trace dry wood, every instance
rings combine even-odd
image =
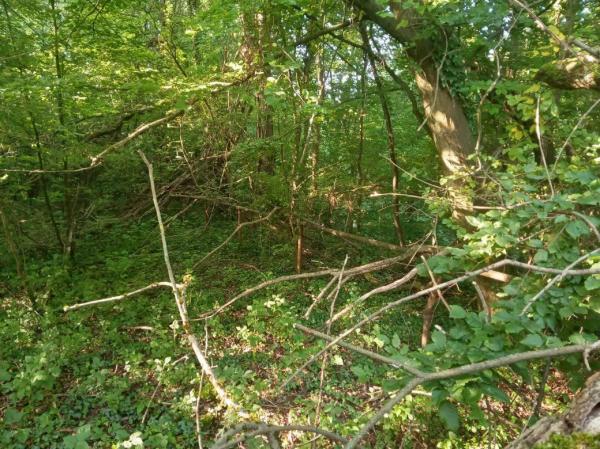
[[[305,219],[300,219],[305,223],[310,226],[314,228],[338,237],[356,241],[368,245],[382,248],[395,251],[404,249],[404,246],[397,245],[386,242],[354,234],[329,228],[321,224],[313,222],[309,220]]]
[[[282,389],[286,386],[306,368],[332,347],[339,343],[340,341],[364,325],[376,319],[388,311],[411,300],[419,298],[444,288],[451,287],[469,279],[479,276],[482,272],[507,266],[512,266],[542,273],[547,273],[558,274],[563,276],[576,276],[583,275],[600,274],[600,268],[573,270],[568,267],[563,270],[538,266],[525,263],[510,259],[504,259],[487,266],[467,273],[461,276],[396,300],[387,304],[343,332],[336,337],[320,351],[314,355],[290,376],[285,381],[282,385]],[[585,256],[600,252],[600,248]]]
[[[241,410],[240,406],[233,401],[222,388],[204,354],[196,337],[192,331],[188,316],[185,300],[185,286],[180,290],[177,286],[170,260],[164,227],[157,197],[153,174],[153,166],[148,160],[143,152],[139,151],[141,157],[146,165],[151,189],[152,197],[155,209],[161,240],[165,265],[171,282],[172,290],[179,313],[184,331],[196,357],[204,373],[213,387],[217,395],[225,405],[237,410]]]
[[[302,425],[292,425],[278,426],[261,423],[242,423],[229,430],[213,445],[212,449],[227,449],[235,447],[246,440],[257,436],[270,434],[295,431],[311,433],[324,436],[332,441],[339,443],[347,443],[346,439],[335,433],[312,426]],[[235,439],[231,439],[238,434],[243,434]]]
[[[100,299],[86,302],[63,307],[63,311],[66,312],[83,308],[111,302],[121,301],[153,289],[160,287],[167,287],[172,289],[173,285],[169,282],[156,282],[149,285],[133,291],[119,295]],[[177,284],[176,288],[181,288],[183,284]]]
[[[208,319],[218,314],[240,299],[250,295],[264,288],[283,282],[293,281],[328,276],[335,276],[339,275],[339,269],[327,269],[321,271],[282,276],[274,279],[265,281],[240,293],[222,305],[213,310],[202,315],[198,319]],[[384,269],[409,258],[414,255],[413,251],[418,251],[421,249],[412,247],[405,247],[402,254],[398,256],[373,262],[345,270],[345,276],[353,276],[379,270]],[[428,246],[425,251],[429,249]]]

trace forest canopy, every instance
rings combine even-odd
[[[0,0],[0,447],[11,448],[270,448],[598,448],[600,425],[600,265],[600,2],[591,0]]]

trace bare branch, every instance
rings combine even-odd
[[[168,287],[172,289],[173,285],[169,282],[157,282],[133,291],[119,295],[86,302],[63,307],[63,311],[66,312],[82,308],[106,303],[111,302],[121,301],[153,289],[160,287]],[[181,288],[183,284],[177,284],[176,288]]]
[[[210,318],[218,314],[238,300],[254,293],[264,288],[283,282],[293,281],[320,277],[329,276],[336,276],[340,273],[338,269],[329,269],[316,272],[311,272],[292,275],[286,275],[270,280],[265,281],[244,291],[228,301],[224,304],[209,312],[202,315],[194,320]],[[412,251],[414,247],[407,251],[408,248],[404,248],[404,253],[398,256],[373,262],[346,270],[346,276],[352,276],[366,273],[383,269],[405,260],[413,255]]]
[[[192,331],[189,320],[184,296],[185,288],[179,289],[178,290],[170,260],[164,227],[157,197],[153,174],[153,166],[148,160],[143,152],[139,151],[140,156],[143,160],[147,167],[152,197],[157,218],[160,234],[165,264],[171,283],[173,295],[178,308],[183,328],[190,344],[203,371],[211,383],[216,393],[226,406],[240,411],[240,406],[231,400],[219,383],[209,363],[204,354],[196,337]]]
[[[256,224],[265,221],[269,220],[272,214],[279,208],[275,207],[265,216],[252,221],[246,222],[239,224],[229,236],[219,245],[203,257],[200,261],[196,262],[193,266],[194,269],[200,265],[207,259],[219,250],[229,242],[242,228]]]
[[[257,436],[285,432],[295,431],[311,433],[323,436],[331,440],[342,444],[347,443],[348,440],[333,432],[311,426],[303,425],[291,425],[281,426],[269,425],[262,423],[242,423],[227,431],[214,445],[211,449],[227,449],[235,447],[240,443],[246,440]],[[248,432],[233,440],[229,441],[232,437],[243,432]]]
[[[376,319],[389,310],[414,299],[422,297],[437,290],[453,286],[459,283],[477,276],[486,271],[503,267],[508,265],[543,273],[562,274],[566,276],[587,275],[600,273],[600,268],[577,270],[567,268],[562,270],[558,269],[537,266],[509,259],[505,259],[476,270],[469,272],[464,275],[420,291],[389,303],[377,310],[337,336],[324,348],[312,357],[300,367],[282,384],[282,389],[286,386],[307,367],[311,364],[332,347],[339,343],[343,339],[364,325]],[[600,251],[600,248],[592,252]]]

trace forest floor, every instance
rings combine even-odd
[[[97,222],[78,246],[75,258],[69,269],[57,258],[29,260],[28,272],[35,275],[35,291],[44,292],[37,299],[48,312],[39,316],[26,298],[16,298],[7,274],[3,273],[0,339],[0,383],[4,420],[0,425],[0,445],[4,448],[42,448],[133,447],[141,441],[149,448],[192,448],[213,442],[218,431],[236,418],[221,408],[212,388],[200,372],[180,326],[176,306],[169,289],[158,289],[121,301],[64,313],[63,306],[133,291],[150,283],[168,280],[154,216],[148,214],[139,220]],[[303,316],[330,277],[282,283],[247,296],[211,319],[198,318],[242,291],[266,280],[293,273],[294,245],[262,226],[240,231],[229,243],[195,269],[190,269],[206,254],[225,240],[235,227],[235,221],[217,217],[206,227],[201,217],[189,215],[168,224],[167,239],[177,280],[188,274],[193,280],[186,294],[193,332],[206,346],[206,352],[220,381],[233,400],[241,404],[254,420],[288,424],[315,424],[347,435],[356,431],[387,393],[397,388],[400,381],[361,355],[335,349],[323,364],[315,363],[302,376],[283,389],[283,380],[323,345],[291,326],[298,322],[320,329],[330,314],[331,301],[321,302],[307,320]],[[426,393],[412,395],[385,426],[376,444],[425,448],[449,438]],[[354,340],[367,349],[399,357],[419,348],[423,306],[416,302],[359,333]],[[308,241],[304,272],[341,267],[348,252],[348,268],[379,259],[381,255],[317,235]],[[341,287],[335,303],[336,310],[366,291],[397,278],[404,269],[400,263],[385,271],[355,277]],[[536,391],[518,386],[512,403],[488,402],[502,420],[502,429],[519,430],[519,416],[526,416],[526,404]],[[476,447],[484,434],[489,439],[496,429],[467,428],[470,443],[447,447]],[[398,291],[370,299],[365,310],[403,294]],[[338,323],[344,328],[352,317],[365,312],[359,308]],[[508,435],[498,435],[493,439],[504,440]]]

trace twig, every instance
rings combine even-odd
[[[508,265],[543,273],[562,274],[565,276],[587,275],[600,273],[600,268],[596,268],[580,270],[574,270],[567,268],[562,270],[558,269],[537,266],[509,259],[504,259],[445,282],[420,291],[389,303],[377,310],[337,336],[332,341],[295,371],[291,376],[286,379],[281,388],[285,388],[288,384],[306,368],[332,347],[336,345],[343,339],[364,325],[374,320],[389,310],[414,299],[422,297],[439,289],[451,287],[471,278],[481,275],[481,273],[503,267]],[[599,248],[593,253],[600,250]]]
[[[542,162],[550,189],[552,199],[555,195],[555,192],[551,177],[546,160],[545,151],[543,147],[543,141],[541,133],[540,120],[540,100],[541,98],[538,94],[537,99],[535,118],[535,122],[536,134],[538,141],[539,148]]]
[[[593,256],[600,253],[600,248],[598,248],[582,256],[570,264],[563,270],[558,273],[547,285],[528,301],[523,309],[520,314],[520,316],[524,315],[529,309],[533,304],[536,301],[544,294],[555,284],[563,279],[572,268],[580,263]]]
[[[66,312],[86,307],[93,306],[105,303],[112,302],[121,301],[153,289],[160,287],[167,287],[172,289],[173,285],[169,282],[157,282],[133,291],[119,295],[86,302],[63,307],[63,311]],[[183,284],[177,284],[177,288],[181,288]]]
[[[252,221],[245,222],[238,225],[230,235],[219,245],[207,254],[200,260],[193,265],[193,269],[197,268],[203,262],[219,250],[229,242],[242,228],[256,224],[265,221],[269,220],[272,214],[279,208],[275,207],[265,216]]]
[[[567,137],[565,141],[561,147],[556,157],[552,170],[552,174],[553,174],[561,157],[563,152],[569,143],[571,138],[575,132],[581,125],[585,119],[600,102],[600,98],[594,102],[590,107],[580,118]]]
[[[422,377],[425,374],[408,363],[396,360],[362,348],[343,341],[339,342],[339,346],[361,354],[372,359],[389,365],[395,368],[402,369],[418,377]],[[293,327],[306,333],[330,342],[335,339],[331,336],[297,323],[295,323]]]
[[[148,416],[149,411],[150,407],[156,396],[162,384],[162,372],[159,380],[149,400],[141,420],[141,425],[144,425]],[[170,366],[175,366],[180,362],[188,359],[188,355],[184,355],[184,356],[174,361]]]
[[[329,290],[335,283],[337,279],[334,275],[332,278],[321,291],[319,294],[308,308],[304,315],[304,318],[307,319],[309,318],[312,311],[318,304],[327,293]]]
[[[427,270],[433,285],[436,286],[437,282],[434,275],[425,258],[425,257],[421,256],[421,258]],[[440,289],[437,289],[436,292],[438,298],[444,305],[448,311],[450,310],[449,306],[442,293]]]
[[[200,418],[200,399],[202,391],[204,381],[204,377],[205,373],[202,370],[201,374],[196,401],[195,412],[195,419],[197,439],[198,443],[199,449],[203,449],[203,444],[201,431]],[[205,330],[204,349],[205,354],[208,350],[208,331],[207,324],[205,321],[204,332]]]
[[[188,340],[203,371],[211,383],[217,395],[225,405],[234,409],[240,410],[240,406],[230,399],[219,383],[215,375],[202,350],[196,337],[192,332],[183,295],[185,288],[179,289],[178,290],[170,260],[164,227],[158,202],[153,174],[153,167],[144,154],[140,149],[139,153],[147,168],[153,202],[157,218],[160,234],[165,264],[172,286],[172,290],[182,323],[182,326],[186,334]]]
[[[320,423],[320,415],[323,396],[323,389],[325,378],[325,370],[327,361],[327,357],[323,357],[321,365],[319,385],[319,392],[317,402],[315,409],[315,416],[313,426],[318,427]],[[333,291],[333,295],[330,307],[330,320],[334,313],[336,301],[340,291],[345,268],[349,258],[347,254],[337,279],[338,281],[335,290]],[[326,327],[326,332],[328,336],[331,332],[331,324],[329,323]],[[314,441],[312,444],[313,449],[316,447]]]
[[[488,305],[484,294],[481,288],[477,282],[473,281],[472,283],[476,291],[481,304],[483,309],[486,316],[486,323],[490,324],[489,323],[491,319],[491,311]]]

